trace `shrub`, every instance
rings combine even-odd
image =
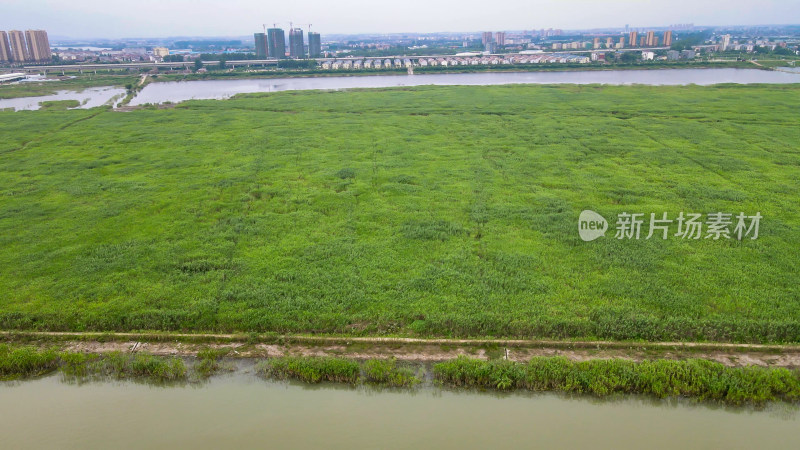
[[[414,374],[413,370],[407,367],[398,367],[395,357],[390,359],[376,359],[368,360],[364,365],[364,371],[365,381],[370,383],[396,387],[408,387],[413,386],[421,382],[421,379]]]
[[[718,401],[730,404],[757,403],[779,400],[795,401],[800,399],[800,374],[784,368],[740,367],[728,367],[716,362],[697,359],[682,361],[668,360],[646,361],[639,363],[621,359],[574,362],[562,357],[534,357],[526,364],[502,360],[486,361],[463,357],[434,365],[434,379],[448,385],[498,389],[521,388],[538,391],[561,391],[604,396],[621,393],[650,395],[661,398],[678,396],[704,400]]]
[[[260,365],[257,370],[264,375],[282,379],[295,379],[309,383],[317,383],[324,381],[347,383],[353,384],[359,381],[360,367],[358,363],[352,360],[332,357],[280,357],[271,359]]]
[[[336,174],[337,177],[341,179],[350,179],[355,178],[356,174],[354,169],[350,168],[344,168],[339,170]]]
[[[0,379],[13,379],[28,376],[36,376],[45,374],[54,370],[58,367],[58,355],[56,351],[51,349],[41,350],[31,347],[21,347],[15,348],[5,345],[0,345]]]
[[[209,377],[218,371],[222,367],[219,360],[229,353],[229,349],[225,348],[221,349],[216,349],[206,348],[200,351],[197,354],[198,361],[194,368],[195,371],[200,377],[205,378]]]

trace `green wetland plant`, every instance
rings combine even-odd
[[[383,386],[394,387],[412,387],[422,382],[422,380],[410,367],[399,366],[395,358],[387,359],[371,359],[366,361],[363,365],[363,376],[364,382]]]
[[[24,377],[32,377],[46,374],[57,369],[59,364],[58,352],[52,349],[40,350],[36,348],[27,346],[21,347],[16,347],[0,344],[0,380],[6,380]]]
[[[87,367],[88,374],[99,377],[111,377],[120,379],[131,378],[138,378],[161,382],[186,380],[187,369],[183,360],[176,357],[161,357],[144,353],[129,354],[118,352],[104,354],[99,358],[89,363]]]
[[[800,84],[788,85],[647,86],[437,86],[242,95],[227,101],[190,101],[164,109],[0,112],[0,290],[0,330],[129,331],[374,335],[776,343],[800,343],[800,267],[795,263],[800,241],[798,132]],[[741,212],[763,214],[761,236],[756,240],[615,240],[612,232],[592,242],[581,242],[576,231],[578,215],[589,208],[612,222],[618,213]]]
[[[360,365],[356,361],[342,358],[330,357],[301,357],[287,356],[269,359],[257,365],[257,371],[263,375],[280,379],[294,379],[309,383],[318,383],[323,381],[354,384],[359,381],[360,373]]]
[[[220,361],[224,357],[231,351],[226,348],[217,349],[205,348],[197,353],[197,360],[193,367],[194,372],[201,378],[208,378],[224,368],[224,364]]]
[[[457,359],[436,364],[433,369],[435,379],[445,385],[496,389],[500,390],[523,389],[538,391],[560,391],[599,396],[618,394],[643,394],[660,398],[673,397],[685,397],[702,401],[714,401],[737,405],[748,403],[757,404],[778,400],[795,402],[800,400],[800,373],[785,368],[743,367],[727,367],[719,363],[701,359],[644,361],[639,363],[621,359],[577,361],[572,361],[562,357],[534,357],[527,363],[519,363],[506,360],[485,361],[462,356]]]

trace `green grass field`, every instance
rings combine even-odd
[[[761,342],[800,342],[800,144],[800,85],[722,86],[709,87],[494,86],[281,93],[243,96],[229,101],[192,101],[169,109],[0,112],[0,329],[257,331],[448,336],[486,336]],[[578,238],[578,214],[585,209],[594,209],[612,222],[619,212],[662,213],[760,212],[763,216],[758,240],[615,240],[613,230],[593,243]]]

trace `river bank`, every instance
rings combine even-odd
[[[224,350],[231,356],[246,358],[263,358],[289,355],[321,357],[326,356],[342,356],[355,359],[394,358],[399,360],[434,362],[465,356],[488,360],[498,358],[521,362],[540,356],[563,356],[575,361],[618,358],[638,362],[650,359],[665,359],[680,360],[692,358],[708,359],[730,367],[755,366],[800,368],[800,345],[770,345],[703,342],[676,342],[540,340],[478,339],[423,339],[396,337],[366,337],[256,334],[110,333],[4,332],[0,332],[0,340],[16,345],[31,345],[41,348],[57,347],[66,351],[86,353],[102,353],[139,351],[161,356],[195,357],[205,349]]]
[[[192,357],[162,356],[147,352],[147,347],[138,342],[126,351],[78,351],[69,347],[0,346],[0,379],[19,380],[59,372],[68,380],[79,382],[108,379],[137,379],[160,383],[189,383],[202,381],[218,373],[235,371],[242,366],[237,361],[247,360],[254,363],[253,372],[264,378],[282,380],[290,379],[312,384],[323,382],[403,388],[414,388],[420,385],[499,390],[553,391],[602,397],[613,395],[644,395],[657,398],[679,397],[734,405],[759,404],[776,401],[795,402],[800,400],[800,372],[793,369],[747,365],[734,367],[703,359],[644,359],[638,362],[620,358],[591,358],[577,361],[564,356],[533,356],[523,361],[510,360],[508,348],[492,355],[485,351],[479,356],[464,355],[438,362],[399,359],[391,357],[356,358],[345,354],[318,356],[291,354],[289,350],[263,358],[247,358],[234,347],[202,347]]]

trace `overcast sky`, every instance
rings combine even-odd
[[[278,23],[279,27],[288,28],[290,20],[307,30],[307,23],[313,23],[313,29],[323,34],[344,33],[510,30],[552,28],[573,29],[582,28],[663,26],[675,23],[693,23],[699,25],[722,25],[783,24],[800,23],[800,0],[729,0],[723,1],[681,0],[400,0],[391,2],[371,0],[226,0],[0,0],[0,29],[45,29],[52,35],[80,38],[101,37],[244,36],[260,30],[262,23]]]

